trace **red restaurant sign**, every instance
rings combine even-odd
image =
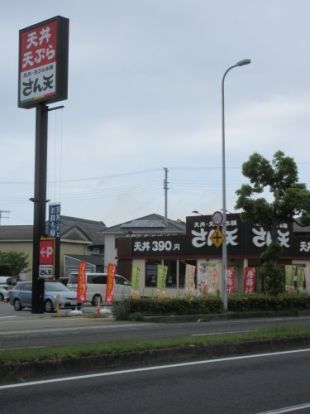
[[[67,99],[68,69],[68,50],[69,28],[69,19],[58,16],[23,29],[19,33],[19,77],[18,100],[18,107],[29,108],[36,106],[40,102],[55,102],[61,100]]]

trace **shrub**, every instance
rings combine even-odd
[[[206,298],[201,297],[192,299],[178,298],[166,298],[162,299],[150,298],[128,299],[113,305],[112,312],[117,319],[119,316],[128,318],[128,314],[155,315],[180,315],[197,314],[216,313],[222,311],[222,301],[217,297],[210,297]]]
[[[237,312],[252,311],[267,311],[302,310],[310,309],[310,295],[306,294],[298,294],[283,295],[274,296],[259,294],[237,295],[230,296],[228,300],[228,307],[229,311]]]
[[[129,314],[129,318],[127,318],[131,321],[143,321],[144,319],[144,317],[142,313],[138,312],[134,312],[134,313]]]
[[[144,316],[149,315],[192,315],[221,313],[223,310],[222,302],[218,296],[206,296],[208,297],[180,298],[149,298],[127,299],[123,301],[115,303],[112,308],[113,315],[119,320],[143,320]],[[228,310],[232,312],[271,311],[280,311],[303,310],[310,309],[310,294],[305,294],[297,293],[295,294],[274,296],[261,294],[235,294],[228,297]]]
[[[122,301],[118,302],[115,302],[112,307],[112,313],[117,320],[127,320],[129,319],[130,311],[130,305],[128,301]]]

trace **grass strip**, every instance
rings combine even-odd
[[[154,350],[168,348],[173,348],[185,346],[191,346],[212,345],[228,343],[240,343],[249,341],[260,340],[282,339],[294,337],[310,335],[310,327],[283,326],[283,327],[256,330],[251,332],[215,334],[206,336],[178,338],[170,338],[151,340],[142,340],[138,339],[124,340],[100,342],[92,344],[78,344],[62,347],[31,348],[27,348],[15,350],[8,350],[0,351],[0,365],[6,363],[18,363],[34,361],[51,360],[59,360],[69,358],[76,358],[94,355],[122,353],[127,352]]]

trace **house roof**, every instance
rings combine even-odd
[[[185,234],[186,228],[185,223],[168,219],[158,214],[151,214],[146,216],[128,221],[111,227],[109,227],[101,232],[105,235],[109,234],[114,235],[142,234],[146,235],[159,234]]]
[[[93,245],[100,245],[104,244],[104,238],[102,234],[102,230],[106,229],[106,225],[101,221],[97,221],[66,216],[61,216],[61,237],[65,238],[69,238],[68,236],[74,231],[79,230],[91,241]]]
[[[98,266],[103,266],[104,264],[103,258],[102,256],[94,255],[81,255],[67,254],[66,257],[72,258],[80,261],[84,261],[91,264]]]
[[[33,235],[33,226],[31,225],[1,225],[0,228],[0,241],[32,241]]]
[[[106,227],[102,221],[96,221],[71,217],[69,216],[61,216],[61,237],[62,239],[90,241],[93,245],[104,245],[104,237],[102,232]],[[32,241],[33,235],[33,225],[7,225],[5,226],[0,226],[0,241]]]

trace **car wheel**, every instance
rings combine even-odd
[[[98,306],[100,300],[100,303],[102,303],[102,298],[101,296],[97,294],[97,295],[94,296],[92,300],[92,305],[94,306]]]
[[[1,292],[0,295],[0,302],[4,301],[4,296]]]
[[[53,309],[53,305],[51,301],[52,300],[46,300],[44,304],[44,309],[46,313],[50,313],[53,312],[54,308]]]
[[[22,309],[22,305],[20,300],[19,299],[15,299],[14,302],[14,307],[15,311],[21,311]]]

